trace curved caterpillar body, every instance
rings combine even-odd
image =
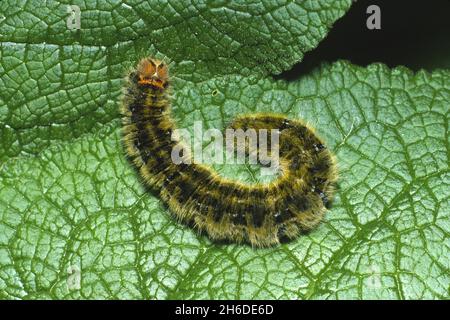
[[[175,127],[170,110],[168,68],[163,62],[148,57],[140,61],[136,69],[129,74],[122,105],[123,123],[123,133],[126,152],[142,176],[145,184],[158,192],[173,214],[182,221],[192,224],[197,229],[206,232],[212,240],[228,240],[234,242],[249,242],[252,246],[261,247],[271,246],[296,237],[302,232],[311,230],[320,222],[332,198],[337,177],[337,171],[334,157],[314,131],[300,120],[290,120],[282,116],[267,114],[258,114],[241,116],[234,120],[230,127],[243,129],[252,128],[257,131],[261,129],[279,129],[279,142],[280,172],[275,180],[266,184],[246,184],[219,176],[210,167],[200,164],[173,163],[170,153],[178,141],[172,141],[172,133]]]

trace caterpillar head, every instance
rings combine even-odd
[[[167,65],[163,62],[159,60],[151,58],[143,58],[139,63],[137,67],[137,81],[139,85],[148,86],[158,89],[163,89],[167,87],[168,83],[168,77],[169,77]]]

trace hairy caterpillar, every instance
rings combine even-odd
[[[137,68],[128,74],[122,106],[124,143],[127,154],[143,178],[145,184],[158,192],[160,197],[178,219],[191,224],[197,229],[206,232],[212,240],[226,240],[239,243],[247,242],[256,247],[267,247],[295,238],[301,233],[312,229],[320,222],[332,198],[337,177],[336,163],[333,155],[311,128],[301,121],[288,119],[279,115],[265,114],[243,115],[234,120],[230,126],[231,128],[275,129],[279,130],[280,169],[279,176],[272,182],[265,184],[246,184],[218,176],[214,170],[203,164],[172,163],[171,151],[177,142],[172,140],[172,133],[175,128],[174,122],[171,117],[169,94],[169,78],[168,67],[164,62],[150,58],[144,58],[138,64]]]

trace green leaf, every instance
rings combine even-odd
[[[3,138],[0,142],[0,162],[20,154],[36,154],[55,142],[60,143],[68,142],[88,132],[94,132],[118,117],[117,103],[125,71],[143,56],[159,54],[177,63],[177,77],[192,82],[204,81],[214,75],[235,74],[260,74],[277,73],[288,69],[302,58],[304,53],[314,48],[325,36],[329,26],[346,12],[350,5],[350,0],[328,0],[317,3],[313,1],[289,2],[281,1],[258,1],[250,5],[241,5],[219,1],[196,2],[182,1],[116,1],[115,5],[93,1],[85,1],[79,4],[81,30],[70,30],[67,26],[68,19],[67,4],[34,0],[19,5],[15,2],[0,1],[0,72],[1,76],[0,111],[0,132]]]
[[[24,11],[14,4],[0,3],[1,53],[0,129],[2,133],[0,165],[0,298],[136,298],[140,299],[197,298],[275,298],[298,299],[339,298],[449,298],[450,193],[448,104],[450,100],[450,70],[412,73],[405,68],[389,69],[379,63],[363,68],[344,61],[325,64],[291,82],[269,76],[289,67],[323,38],[329,25],[344,13],[349,2],[330,1],[324,2],[305,1],[298,4],[270,1],[242,7],[227,4],[197,5],[130,3],[104,7],[96,2],[86,2],[82,7],[82,30],[68,32],[65,26],[65,5],[45,6],[27,0]],[[216,244],[173,220],[157,198],[145,191],[124,155],[120,141],[120,122],[117,111],[124,70],[145,54],[168,56],[173,61],[174,87],[174,113],[180,127],[189,127],[197,120],[202,120],[205,127],[222,128],[237,115],[259,111],[274,111],[309,121],[337,155],[341,172],[340,185],[333,207],[319,228],[293,242],[269,249],[255,250],[248,246]],[[224,166],[217,170],[250,181],[255,178],[247,168]],[[259,53],[268,60],[258,60]],[[258,18],[250,19],[249,12]]]

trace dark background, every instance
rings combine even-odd
[[[304,60],[296,65],[290,70],[280,76],[286,79],[294,79],[310,71],[324,61],[333,62],[340,59],[345,59],[363,67],[375,62],[381,62],[390,67],[402,65],[416,71],[423,69],[430,71],[440,68],[450,68],[450,0],[430,0],[426,1],[404,0],[380,0],[376,1],[356,0],[349,11],[333,25],[327,37],[321,42],[317,48],[305,54]],[[373,4],[378,5],[381,10],[381,30],[369,30],[366,26],[367,18],[371,15],[366,13],[367,7]]]

